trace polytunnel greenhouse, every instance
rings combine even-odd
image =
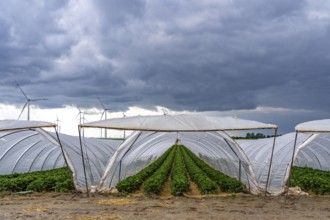
[[[303,167],[309,167],[321,170],[330,171],[330,119],[326,119],[322,120],[319,120],[302,123],[295,127],[296,131],[295,143],[293,153],[294,151],[294,158],[293,163],[298,166]],[[312,134],[309,139],[305,141],[303,145],[298,145],[296,140],[303,134]]]
[[[40,122],[4,120],[0,122],[0,175],[4,174],[21,173],[37,171],[53,169],[65,166],[65,162],[60,148],[51,142],[42,135],[41,128],[51,127],[55,128],[55,124]]]
[[[245,153],[252,165],[256,178],[259,188],[263,191],[265,191],[267,187],[267,192],[274,195],[278,195],[284,192],[286,182],[288,178],[291,167],[292,152],[294,147],[295,133],[290,133],[276,138],[276,142],[273,153],[273,158],[271,162],[270,158],[272,151],[273,139],[265,138],[267,139],[247,140],[237,140],[237,142],[241,147]],[[301,135],[297,141],[298,145],[303,144],[310,135]],[[269,180],[267,185],[267,179]],[[268,168],[271,166],[271,169]]]
[[[251,193],[256,194],[264,192],[274,195],[278,195],[284,192],[289,181],[292,166],[309,167],[316,169],[330,171],[330,120],[324,120],[308,122],[296,126],[296,133],[291,133],[276,137],[254,140],[234,140],[228,135],[228,131],[243,130],[272,129],[276,132],[277,126],[263,123],[235,118],[223,118],[189,115],[179,115],[173,116],[166,115],[162,116],[141,116],[111,119],[78,125],[80,130],[90,128],[104,128],[134,131],[125,141],[71,136],[57,133],[55,124],[45,122],[5,120],[0,121],[0,174],[23,173],[51,169],[68,166],[72,172],[75,186],[77,190],[85,192],[90,190],[94,186],[99,190],[109,190],[122,180],[137,173],[161,156],[168,149],[175,144],[181,144],[188,148],[197,156],[217,170],[242,182]],[[47,131],[43,128],[54,128],[54,131]]]
[[[110,119],[96,122],[92,122],[80,125],[80,129],[87,128],[103,128],[125,130],[134,130],[133,134],[127,139],[122,144],[116,151],[110,161],[100,182],[97,186],[101,191],[115,186],[122,179],[136,173],[145,167],[157,158],[169,148],[177,143],[182,144],[208,163],[214,168],[226,174],[239,180],[245,184],[248,190],[255,194],[261,193],[260,191],[252,165],[246,155],[241,148],[225,131],[265,129],[274,129],[276,134],[277,126],[258,122],[228,117],[224,118],[190,115],[165,115],[161,116],[143,116],[129,117],[118,119]],[[84,157],[89,155],[83,153]]]
[[[254,193],[258,193],[258,188],[251,165],[245,155],[241,150],[238,145],[233,142],[224,134],[220,132],[182,132],[178,133],[172,132],[135,132],[131,137],[131,139],[124,144],[121,152],[117,157],[113,159],[111,166],[108,167],[100,185],[101,188],[115,187],[118,182],[124,178],[132,175],[141,170],[165,152],[170,147],[177,143],[177,139],[179,139],[179,143],[187,147],[218,170],[230,176],[237,178],[247,185],[250,191]],[[223,147],[219,148],[220,143]]]
[[[86,185],[86,180],[84,172],[86,172],[88,184],[91,185],[98,183],[110,158],[111,158],[117,147],[121,144],[122,140],[111,140],[91,138],[84,138],[81,146],[79,137],[62,134],[58,134],[55,129],[55,124],[46,122],[32,121],[2,120],[0,123],[0,175],[16,173],[26,173],[36,171],[48,170],[68,166],[71,170],[73,174],[73,179],[75,186],[78,190],[84,190]],[[82,148],[88,155],[83,162],[81,152]],[[42,128],[54,128],[54,132],[48,132]],[[85,164],[85,171],[83,168],[83,163]]]

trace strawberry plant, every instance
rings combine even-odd
[[[228,192],[232,193],[239,192],[243,190],[244,186],[241,182],[218,171],[211,167],[202,160],[196,156],[188,149],[184,147],[183,149],[184,149],[189,156],[200,169],[211,179],[216,182],[222,192]]]
[[[170,152],[175,149],[173,147],[169,149],[161,156],[151,164],[147,167],[142,170],[138,173],[132,176],[130,176],[119,182],[116,187],[120,193],[121,192],[131,193],[139,189],[144,181],[154,173],[162,164],[170,153]]]
[[[165,182],[168,178],[169,174],[171,174],[171,180],[170,185],[172,195],[189,191],[190,179],[196,183],[200,192],[204,194],[209,193],[216,193],[219,185],[221,191],[226,192],[240,192],[243,188],[243,184],[237,180],[221,173],[208,165],[196,156],[188,149],[181,145],[174,145],[153,163],[138,173],[123,180],[117,184],[117,189],[121,192],[131,193],[140,188],[143,182],[144,184],[143,190],[145,194],[159,194]]]
[[[170,174],[174,159],[174,156],[176,152],[176,148],[173,147],[173,148],[170,153],[167,157],[166,159],[159,169],[149,178],[144,182],[144,193],[147,194],[159,194],[163,186],[169,175]]]
[[[186,192],[189,190],[189,186],[190,184],[189,179],[185,165],[183,161],[182,150],[182,146],[176,146],[176,153],[171,175],[171,182],[170,184],[171,192],[174,196],[177,193],[181,193]]]
[[[44,171],[38,171],[29,173],[4,175],[0,176],[0,191],[8,191],[13,192],[29,190],[40,192],[51,191],[58,191],[65,192],[74,190],[74,186],[72,180],[72,175],[71,171],[67,168],[62,168],[58,169]]]
[[[215,193],[217,190],[217,186],[215,182],[213,181],[199,168],[188,154],[187,151],[183,151],[183,156],[185,164],[186,167],[191,179],[196,183],[198,188],[200,192],[204,194]]]
[[[291,179],[290,184],[291,187],[299,186],[302,190],[313,194],[322,195],[329,195],[330,193],[330,172],[328,171],[319,170],[307,167],[293,167]]]

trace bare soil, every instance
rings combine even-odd
[[[209,196],[193,195],[196,193],[191,193],[184,196],[174,197],[164,193],[160,196],[148,197],[139,194],[128,197],[109,195],[97,195],[87,198],[85,194],[69,193],[34,193],[26,195],[14,195],[16,194],[2,195],[0,198],[0,219],[82,219],[86,220],[103,219],[213,219],[292,219],[330,219],[330,197],[302,196],[288,196],[270,197],[256,196],[245,194],[225,194],[214,196]]]

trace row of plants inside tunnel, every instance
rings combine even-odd
[[[65,167],[66,168],[60,168],[51,170],[43,171],[39,171],[28,173],[24,173],[20,174],[16,173],[7,175],[0,175],[0,192],[8,191],[9,192],[29,191],[42,192],[70,192],[75,190],[72,178],[72,173],[69,168]]]
[[[224,174],[213,168],[197,156],[191,151],[183,145],[174,145],[155,161],[145,168],[136,174],[121,181],[117,184],[117,189],[121,192],[128,193],[132,193],[136,191],[144,192],[145,195],[158,194],[163,190],[166,181],[168,180],[171,194],[178,195],[189,192],[192,184],[196,186],[201,194],[215,194],[223,192],[231,193],[246,192],[244,184],[236,179]],[[304,191],[312,195],[330,195],[330,172],[306,167],[293,167],[292,172],[292,177],[290,183],[290,187],[299,186]]]
[[[142,192],[147,195],[159,194],[164,190],[164,186],[168,187],[171,194],[176,195],[180,195],[189,192],[193,186],[202,194],[216,194],[222,192],[234,193],[244,191],[244,186],[241,182],[222,173],[214,169],[198,157],[191,151],[187,148],[181,145],[175,145],[170,148],[156,160],[138,173],[128,177],[117,184],[117,188],[120,192],[131,193],[138,191]],[[72,173],[69,168],[61,168],[52,170],[20,174],[0,175],[0,192],[14,192],[25,191],[48,192],[71,192],[76,190],[72,180]],[[316,195],[330,195],[330,172],[315,169],[307,167],[293,167],[290,185],[293,187],[298,186],[304,191]]]
[[[155,161],[147,167],[142,170],[138,173],[119,182],[116,187],[120,192],[131,193],[138,190],[144,191],[143,192],[148,195],[153,194],[159,194],[163,188],[166,181],[169,181],[170,190],[172,195],[180,195],[189,191],[192,183],[196,185],[201,194],[214,194],[222,192],[226,192],[233,193],[240,192],[244,189],[244,185],[239,181],[216,170],[199,158],[187,148],[182,145],[174,145]]]

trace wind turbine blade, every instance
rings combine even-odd
[[[28,100],[23,107],[19,116],[18,118],[19,120],[21,116],[28,103]]]
[[[75,118],[77,118],[81,113],[80,111],[76,116]]]
[[[82,120],[83,125],[85,122],[89,122],[88,121],[83,115]]]
[[[102,113],[100,121],[101,119],[102,121],[102,119],[105,114],[105,110],[106,111],[105,109]]]
[[[106,109],[104,105],[101,101],[98,95],[97,97],[98,99],[104,110],[105,109]]]
[[[30,99],[30,101],[42,101],[49,100],[45,98],[41,98],[39,99]]]
[[[79,108],[81,107],[77,106],[78,111],[79,111],[76,117],[75,117],[76,119],[79,115],[81,120],[84,116],[84,112]]]
[[[21,92],[27,100],[29,100],[27,96],[24,92],[16,81],[15,80],[16,85],[20,90]]]

